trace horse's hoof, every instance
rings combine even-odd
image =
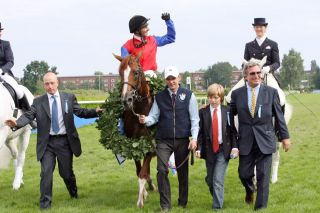
[[[18,191],[19,190],[21,185],[19,184],[17,184],[13,183],[13,189],[14,191]]]
[[[145,199],[146,201],[147,195],[148,197],[148,192],[145,190],[143,194],[144,201]]]
[[[12,184],[13,188],[13,190],[20,190],[18,189],[22,186],[20,185],[23,184],[23,172],[21,167],[18,167],[16,170],[16,174],[14,180]]]
[[[153,184],[149,185],[149,188],[151,191],[158,192],[158,189],[156,185],[152,183]]]
[[[279,180],[275,177],[272,177],[271,179],[271,183],[274,184]]]
[[[144,206],[143,202],[139,202],[138,200],[137,205],[137,207],[140,208],[144,208]]]

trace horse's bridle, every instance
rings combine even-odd
[[[122,85],[126,84],[132,87],[132,90],[126,92],[131,92],[132,97],[132,101],[128,104],[127,102],[128,109],[129,108],[135,116],[140,116],[134,110],[133,102],[141,102],[146,99],[150,97],[148,96],[143,96],[139,94],[139,90],[141,87],[142,78],[143,72],[140,66],[139,65],[139,69],[135,72],[137,72],[137,77],[135,73],[135,76],[133,77],[137,78],[138,82],[137,81],[137,86],[130,84],[132,83],[126,82],[122,82]]]

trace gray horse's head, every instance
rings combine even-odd
[[[267,56],[266,56],[261,60],[258,59],[252,58],[248,61],[244,60],[242,64],[242,70],[244,75],[246,70],[249,67],[255,66],[259,66],[261,70],[263,66],[266,62],[267,58]]]

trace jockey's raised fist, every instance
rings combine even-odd
[[[162,13],[161,18],[166,21],[169,20],[170,20],[170,13]]]

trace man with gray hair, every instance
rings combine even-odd
[[[272,161],[272,155],[276,150],[276,138],[272,118],[275,117],[275,122],[279,129],[279,135],[285,151],[288,151],[291,144],[288,131],[281,108],[279,100],[279,96],[277,90],[271,87],[261,84],[261,69],[263,62],[256,59],[252,59],[244,65],[244,77],[246,81],[246,85],[233,91],[231,97],[231,106],[234,115],[238,115],[239,125],[239,136],[237,141],[240,153],[239,160],[239,166],[238,170],[240,179],[246,191],[245,201],[249,204],[253,203],[253,197],[255,189],[253,184],[254,168],[256,165],[257,177],[257,194],[254,209],[257,210],[267,207],[269,191],[269,179]]]

